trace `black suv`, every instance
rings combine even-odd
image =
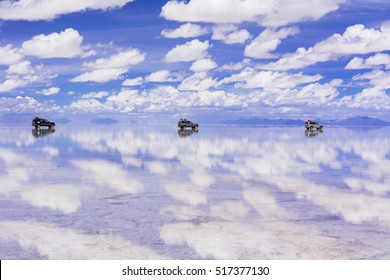
[[[36,129],[40,129],[41,126],[46,126],[50,128],[50,129],[54,129],[54,126],[57,125],[53,122],[48,121],[47,119],[35,117],[32,121],[32,127],[33,125]]]
[[[199,125],[196,123],[194,123],[186,119],[180,119],[178,123],[178,127],[183,130],[187,127],[191,127],[192,129],[197,130]]]

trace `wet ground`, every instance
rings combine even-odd
[[[322,132],[307,132],[301,127],[200,126],[199,131],[179,131],[174,127],[124,125],[119,123],[111,125],[95,125],[79,128],[70,124],[61,125],[54,131],[44,129],[37,131],[27,127],[1,127],[0,154],[0,259],[390,259],[390,128],[352,128],[328,127]]]

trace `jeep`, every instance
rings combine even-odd
[[[32,127],[33,125],[36,129],[40,129],[41,126],[45,126],[51,129],[54,129],[54,126],[57,125],[53,122],[48,121],[47,119],[35,117],[32,121]]]
[[[313,130],[315,128],[319,130],[322,130],[323,128],[323,126],[312,120],[307,120],[305,124],[305,128],[308,130]]]
[[[199,128],[197,127],[200,126],[196,123],[194,123],[186,119],[180,119],[178,123],[178,127],[183,130],[187,127],[190,127],[195,130]]]

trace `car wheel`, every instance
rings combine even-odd
[[[37,125],[36,128],[39,129],[41,128],[40,125]]]
[[[321,126],[320,125],[319,130],[322,130],[323,128],[323,126]]]
[[[313,130],[313,126],[310,126],[310,130]]]

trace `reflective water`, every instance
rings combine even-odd
[[[268,127],[202,126],[198,132],[178,131],[173,127],[111,125],[92,125],[78,128],[68,124],[60,126],[55,132],[48,130],[34,131],[27,127],[1,127],[0,150],[0,259],[297,259],[390,259],[390,128],[368,129],[328,128],[321,132],[306,133],[302,127]]]

